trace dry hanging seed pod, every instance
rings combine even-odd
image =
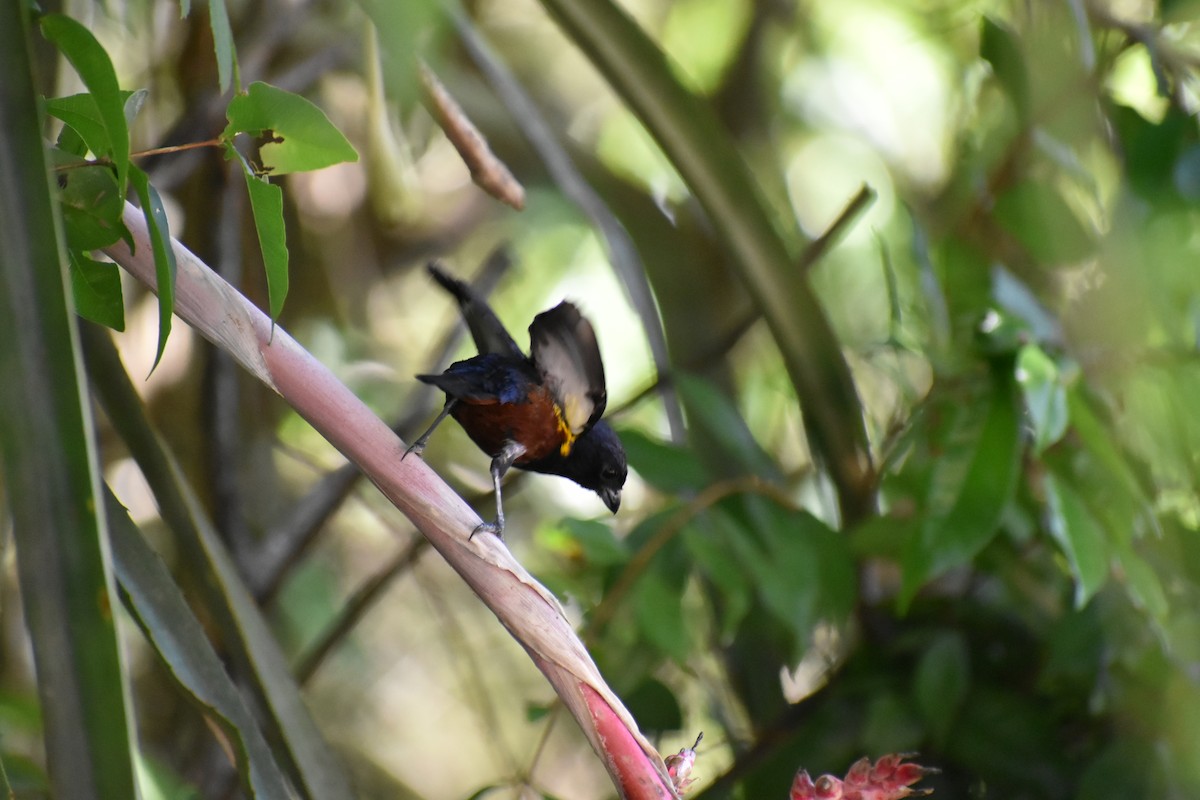
[[[420,68],[423,85],[429,105],[439,125],[467,165],[473,181],[487,193],[518,210],[523,210],[525,195],[523,187],[515,178],[505,164],[496,157],[479,131],[433,72],[422,61]]]

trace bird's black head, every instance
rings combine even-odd
[[[626,455],[622,444],[615,431],[602,419],[576,439],[568,457],[562,460],[559,473],[573,480],[580,485],[595,492],[612,513],[616,513],[621,503],[621,492],[626,480],[628,471]]]

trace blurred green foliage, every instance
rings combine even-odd
[[[702,132],[700,155],[741,158],[755,181],[736,219],[715,220],[702,169],[652,139],[689,122],[679,108],[629,110],[613,86],[665,78],[649,59],[593,69],[610,28],[564,34],[536,3],[486,0],[464,11],[431,3],[365,5],[378,21],[384,94],[367,87],[362,9],[333,1],[234,8],[231,41],[198,8],[179,21],[153,3],[87,11],[120,79],[78,96],[44,87],[62,165],[111,152],[115,170],[77,167],[57,173],[79,314],[130,331],[117,339],[131,374],[142,377],[156,358],[155,303],[127,286],[122,316],[112,275],[80,253],[122,235],[108,223],[126,190],[119,170],[145,170],[178,237],[274,314],[282,301],[262,275],[255,217],[238,204],[258,152],[232,167],[216,152],[139,156],[137,150],[211,140],[229,125],[217,87],[258,79],[312,99],[365,159],[281,181],[291,287],[278,319],[382,414],[407,420],[409,437],[429,419],[430,400],[411,377],[469,351],[444,344],[455,314],[419,269],[433,255],[467,275],[500,243],[517,257],[492,299],[513,333],[563,295],[579,300],[597,327],[609,380],[610,407],[634,472],[616,520],[566,482],[532,475],[506,492],[511,546],[569,606],[603,673],[665,753],[703,737],[694,797],[783,798],[796,768],[840,773],[859,756],[913,750],[943,773],[928,782],[938,796],[1104,799],[1200,797],[1200,420],[1190,403],[1200,392],[1200,96],[1200,3],[1058,2],[639,0],[622,6],[670,58],[669,73],[707,104],[719,126]],[[221,370],[218,358],[177,328],[142,397],[252,586],[266,562],[280,568],[283,591],[261,599],[289,656],[302,662],[324,621],[355,614],[306,696],[364,796],[468,797],[486,787],[522,784],[543,796],[608,797],[612,791],[575,732],[553,722],[552,697],[511,640],[433,557],[384,560],[411,531],[371,490],[337,477],[338,456],[262,388]],[[170,796],[219,796],[234,780],[203,714],[163,672],[143,665],[132,670],[141,741]],[[786,335],[764,321],[762,285],[751,285],[728,231],[769,231],[792,264],[766,277],[785,297],[815,295],[835,338],[803,341],[815,375],[852,375],[870,448],[861,464],[830,464],[860,421],[833,383],[799,380]],[[521,215],[482,196],[418,99],[415,57],[430,63],[529,193]],[[1,603],[0,754],[13,786],[42,786],[35,692],[12,602]],[[455,36],[464,23],[486,38],[575,163],[571,176],[555,171]],[[587,184],[629,234],[658,305],[649,316],[625,298],[636,295],[570,181]],[[431,441],[426,459],[488,510],[486,460],[450,425]],[[118,436],[103,434],[106,477],[151,538],[161,523]],[[797,265],[865,182],[876,199],[848,219],[806,272]],[[645,326],[662,324],[671,372],[655,374]],[[111,139],[141,88],[131,158]],[[814,408],[839,410],[845,431],[814,429]],[[220,653],[231,635],[194,600]],[[666,407],[678,401],[687,425],[672,432]],[[3,599],[14,597],[12,567],[5,562]],[[272,547],[289,553],[284,568],[262,555]],[[175,570],[190,597],[199,577]],[[379,206],[378,186],[403,199]],[[547,3],[561,19],[577,3]]]

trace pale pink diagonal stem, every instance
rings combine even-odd
[[[382,421],[278,325],[272,331],[271,320],[179,243],[171,240],[177,262],[175,313],[271,388],[361,470],[399,510],[405,514],[523,646],[576,719],[625,799],[676,798],[660,756],[639,732],[631,716],[605,682],[552,595],[526,572],[495,536],[467,537],[481,520],[420,458],[401,459],[405,446]],[[132,252],[122,241],[106,249],[107,255],[152,289],[156,286],[152,249],[142,212],[127,204],[123,218],[137,246]]]

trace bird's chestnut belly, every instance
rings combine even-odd
[[[524,403],[503,403],[496,401],[460,400],[450,414],[484,452],[493,457],[499,453],[507,441],[517,441],[525,447],[525,453],[513,463],[517,466],[539,460],[561,451],[567,436],[549,394],[541,390],[531,395]]]

